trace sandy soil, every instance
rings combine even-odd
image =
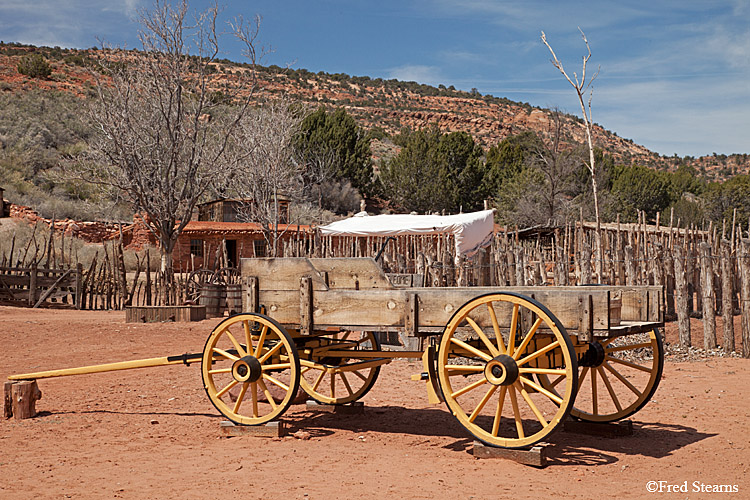
[[[429,406],[422,383],[408,380],[421,367],[399,360],[383,368],[376,387],[365,397],[365,415],[333,415],[294,405],[283,419],[291,432],[306,430],[311,440],[219,436],[219,423],[223,420],[204,394],[198,364],[173,366],[39,381],[44,398],[36,404],[41,415],[28,421],[0,420],[0,499],[105,498],[153,499],[249,498],[519,498],[750,498],[749,464],[750,361],[736,358],[706,358],[688,362],[667,361],[663,379],[654,399],[634,417],[634,436],[603,438],[560,432],[551,437],[551,464],[543,470],[503,460],[479,460],[471,457],[472,441],[443,405]],[[0,342],[4,348],[0,376],[24,372],[201,351],[206,337],[218,319],[189,324],[125,324],[123,312],[35,310],[0,307]],[[737,493],[701,493],[694,490],[718,485],[736,486]],[[665,481],[662,493],[648,493],[648,481]],[[666,493],[666,484],[686,487],[687,492]],[[700,323],[695,322],[694,339],[702,338]],[[676,337],[673,325],[667,328],[668,341]]]

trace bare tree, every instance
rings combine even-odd
[[[172,281],[172,252],[179,235],[189,221],[194,208],[209,187],[231,171],[236,157],[228,154],[234,132],[248,110],[255,83],[256,41],[260,18],[248,24],[240,18],[229,24],[235,37],[243,43],[250,67],[230,93],[216,100],[214,63],[220,49],[219,8],[216,4],[188,19],[189,8],[185,0],[175,6],[157,0],[152,11],[140,11],[141,30],[139,35],[142,51],[103,49],[100,53],[101,71],[97,73],[97,95],[89,109],[89,115],[98,133],[89,145],[88,157],[69,165],[75,175],[126,196],[133,204],[136,211],[145,214],[150,222],[149,226],[159,242],[164,280]]]
[[[601,252],[600,217],[596,171],[595,156],[592,138],[592,124],[591,103],[593,95],[593,82],[599,74],[599,68],[591,78],[587,80],[587,64],[591,56],[591,50],[584,32],[579,28],[581,34],[587,49],[587,54],[582,59],[582,67],[580,80],[574,71],[572,80],[568,75],[551,46],[547,41],[545,33],[541,31],[541,39],[552,55],[552,63],[575,89],[582,112],[589,152],[589,160],[586,164],[591,176],[592,188],[596,225],[597,253],[597,278],[601,280]]]
[[[572,176],[581,164],[581,150],[566,138],[566,131],[563,116],[559,109],[552,109],[546,135],[534,149],[529,161],[530,166],[542,174],[544,181],[537,192],[537,196],[541,204],[540,222],[562,223],[567,215],[566,210],[573,181]]]
[[[247,202],[240,212],[240,218],[261,224],[270,256],[276,256],[279,248],[279,242],[290,226],[281,223],[280,198],[283,197],[290,201],[301,201],[305,196],[305,183],[303,177],[303,169],[293,142],[303,117],[303,108],[298,104],[293,103],[286,99],[282,99],[275,101],[267,102],[244,117],[236,131],[234,139],[236,143],[236,169],[227,190]]]

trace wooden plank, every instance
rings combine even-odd
[[[36,301],[37,292],[37,288],[36,284],[37,280],[37,270],[35,265],[31,267],[29,278],[28,301],[29,305],[33,305]]]
[[[138,323],[163,322],[170,321],[181,322],[200,321],[206,318],[206,305],[187,305],[185,306],[127,306],[125,309],[126,317],[125,319],[126,323]]]
[[[544,468],[547,464],[547,453],[548,443],[541,443],[529,448],[513,449],[490,447],[479,441],[474,441],[473,450],[473,455],[475,458],[490,459],[504,459],[513,461],[521,464]]]
[[[319,273],[328,273],[328,287],[335,289],[390,289],[394,287],[373,258],[363,258],[309,258],[310,262]]]
[[[419,328],[442,328],[458,308],[473,298],[491,292],[499,292],[497,288],[470,287],[466,288],[423,288],[380,290],[338,290],[318,291],[314,292],[312,317],[317,326],[359,326],[368,327],[387,326],[401,328],[405,325],[404,307],[407,293],[417,293],[419,297],[418,310]],[[513,287],[501,289],[535,296],[537,300],[549,308],[568,330],[575,331],[579,326],[578,294],[586,292],[592,296],[593,306],[593,330],[607,330],[609,326],[608,313],[608,287]],[[261,290],[259,294],[261,304],[266,306],[268,315],[285,325],[296,325],[300,324],[299,291],[271,291]],[[504,327],[509,325],[511,305],[497,309],[498,319]]]
[[[5,284],[9,287],[21,287],[28,288],[30,280],[29,275],[16,275],[2,274],[1,276]]]
[[[357,401],[346,404],[322,404],[313,400],[308,400],[306,403],[307,410],[348,415],[360,415],[365,413],[365,407],[363,401]]]
[[[252,313],[259,312],[260,303],[259,302],[259,281],[257,277],[253,276],[247,276],[244,278],[245,282],[244,291],[245,301],[243,305],[243,311]]]
[[[256,276],[261,290],[285,290],[298,292],[301,276],[308,276],[312,278],[315,290],[324,290],[328,288],[322,275],[317,271],[308,258],[242,258],[241,263],[241,277]]]
[[[589,342],[593,340],[593,322],[594,318],[593,303],[593,299],[592,295],[589,294],[585,295],[581,295],[578,297],[579,307],[579,317],[578,338],[579,342]]]
[[[5,381],[4,386],[4,418],[11,418],[13,414],[12,409],[12,387],[14,383],[13,381]]]
[[[275,421],[269,422],[263,425],[237,425],[230,421],[220,421],[220,433],[224,436],[234,437],[243,436],[269,437],[274,438],[283,437],[286,431],[284,423],[280,421]]]
[[[314,328],[313,315],[313,285],[311,277],[302,277],[300,281],[299,308],[300,319],[299,322],[300,333],[303,335],[308,335],[312,333]]]
[[[48,288],[53,286],[68,287],[74,288],[75,284],[75,276],[73,273],[74,269],[69,269],[63,273],[49,276],[43,275],[43,273],[47,273],[43,270],[38,270],[39,274],[37,278],[36,284],[39,289]]]

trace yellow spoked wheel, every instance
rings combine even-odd
[[[638,411],[651,399],[657,388],[662,374],[664,362],[664,349],[660,333],[657,328],[647,333],[635,334],[602,340],[597,340],[585,346],[577,346],[580,354],[578,361],[579,366],[578,393],[571,415],[582,420],[596,422],[611,422],[631,416]],[[544,375],[539,375],[539,381],[544,387],[552,392],[557,392],[555,381]]]
[[[226,417],[237,424],[258,425],[271,421],[284,413],[291,403],[299,387],[300,373],[299,357],[293,340],[283,327],[275,321],[261,314],[246,313],[230,317],[221,322],[211,333],[204,348],[202,362],[202,375],[205,389],[213,405]]]
[[[502,292],[476,297],[462,306],[449,321],[442,336],[438,356],[438,377],[446,403],[455,417],[476,438],[491,446],[514,448],[529,446],[542,440],[555,430],[571,410],[577,388],[577,366],[575,353],[571,340],[564,328],[548,309],[533,299],[509,292]],[[535,382],[534,375],[549,375],[555,382],[556,392],[549,391]]]
[[[359,400],[372,388],[378,377],[382,360],[357,357],[357,352],[366,351],[381,351],[380,344],[374,333],[345,331],[304,339],[304,344],[298,344],[301,357],[301,373],[300,386],[313,399],[324,404],[344,404]],[[339,354],[343,351],[351,351],[351,357]]]

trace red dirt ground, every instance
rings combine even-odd
[[[243,437],[219,437],[220,416],[203,391],[198,363],[187,367],[181,365],[38,381],[44,398],[36,404],[40,415],[27,421],[0,420],[0,499],[118,498],[141,499],[266,498],[270,499],[393,498],[652,498],[750,498],[750,443],[750,379],[749,360],[734,358],[710,358],[689,362],[667,361],[663,379],[654,399],[633,418],[634,436],[606,438],[559,432],[551,437],[550,464],[542,470],[503,460],[477,460],[471,455],[472,441],[443,405],[429,406],[422,383],[408,379],[422,368],[399,360],[383,368],[376,387],[365,397],[365,415],[335,415],[307,410],[305,405],[292,406],[283,419],[290,431],[307,430],[312,439]],[[187,324],[125,324],[123,312],[35,310],[0,307],[0,341],[4,348],[0,376],[24,372],[201,351],[206,337],[219,319]],[[696,488],[718,485],[736,486],[737,493],[699,493]],[[648,493],[648,481],[665,481],[662,493]],[[666,493],[666,484],[685,486],[688,492]],[[702,337],[701,323],[694,323],[694,340]],[[668,325],[667,339],[675,339],[674,325]]]

